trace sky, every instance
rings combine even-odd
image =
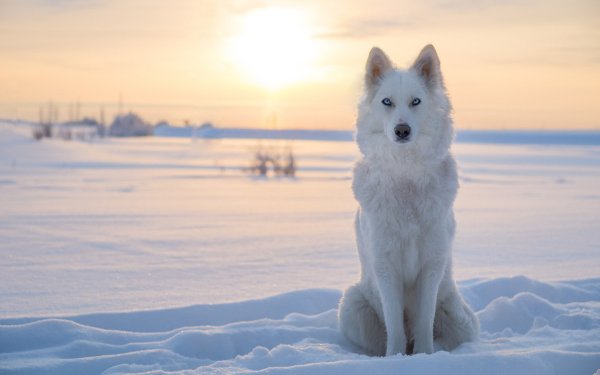
[[[478,0],[368,0],[245,1],[205,0],[0,0],[0,118],[39,119],[40,113],[45,116],[51,101],[61,121],[84,116],[97,117],[104,111],[107,123],[119,111],[135,111],[150,123],[166,120],[175,124],[210,122],[218,126],[280,128],[353,129],[367,55],[372,46],[380,46],[400,68],[409,66],[425,44],[432,43],[438,51],[445,80],[454,108],[455,126],[460,129],[600,129],[600,2],[596,0]]]

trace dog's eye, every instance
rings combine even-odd
[[[411,106],[416,106],[420,104],[421,103],[421,99],[419,98],[414,98],[411,103]]]
[[[382,105],[383,104],[386,106],[390,106],[392,105],[392,101],[388,98],[384,98],[382,101]]]

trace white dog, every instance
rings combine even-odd
[[[453,136],[450,104],[441,75],[439,59],[433,46],[427,45],[408,70],[395,69],[383,51],[378,48],[371,49],[366,68],[366,92],[359,106],[356,137],[362,156],[354,168],[353,191],[360,206],[356,215],[355,228],[362,273],[360,281],[345,291],[339,310],[340,331],[352,342],[371,355],[388,355],[414,353],[433,353],[435,340],[446,350],[451,350],[463,342],[475,340],[480,332],[477,318],[460,296],[452,277],[451,247],[455,229],[453,205],[458,186],[456,163],[449,150]]]

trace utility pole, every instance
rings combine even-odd
[[[60,120],[60,118],[58,116],[58,107],[56,104],[54,107],[54,123],[57,124]]]
[[[103,127],[105,124],[105,113],[104,106],[101,106],[100,109],[100,113],[99,122]]]
[[[54,110],[53,112],[53,105],[52,101],[49,101],[48,103],[47,118],[48,119],[46,119],[49,124],[52,124]]]
[[[120,90],[119,94],[118,107],[118,114],[119,116],[122,115],[122,110],[123,104],[122,93]]]
[[[105,117],[105,115],[104,106],[101,106],[100,109],[99,121],[98,130],[98,135],[101,137],[99,138],[104,138],[106,134]]]
[[[80,102],[78,98],[77,101],[75,103],[75,121],[77,121],[77,123],[80,119]]]

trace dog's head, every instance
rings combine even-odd
[[[411,67],[405,70],[395,69],[387,56],[381,49],[374,47],[371,51],[367,60],[365,80],[365,95],[359,108],[357,140],[362,151],[366,154],[372,151],[392,148],[422,157],[432,155],[448,149],[452,136],[452,126],[450,116],[451,107],[447,97],[442,77],[439,58],[433,46],[427,45],[421,52]]]

